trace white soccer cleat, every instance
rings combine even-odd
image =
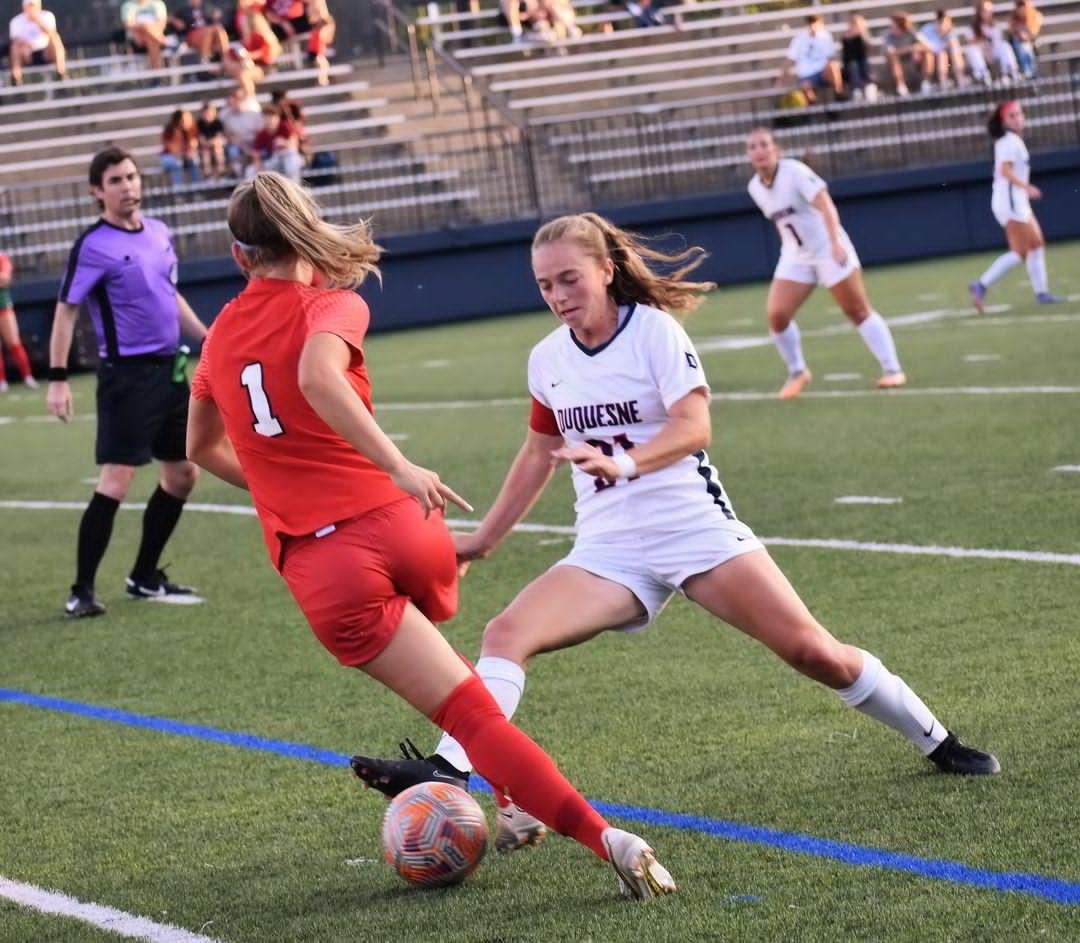
[[[498,852],[507,853],[538,844],[543,841],[547,834],[547,827],[541,821],[511,802],[508,806],[497,808],[495,838],[495,845]]]
[[[650,846],[641,838],[629,832],[610,827],[602,833],[602,840],[618,879],[619,892],[628,899],[643,900],[676,892],[676,885],[670,874],[656,859]]]

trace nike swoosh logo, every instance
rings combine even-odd
[[[932,735],[934,728],[933,722],[928,730],[923,731],[923,735],[928,738]]]
[[[748,539],[745,537],[738,537],[736,538],[737,542],[742,542]]]
[[[555,381],[551,383],[551,387],[554,388],[561,384],[564,381],[558,380],[560,381]]]
[[[456,784],[460,782],[460,778],[432,771],[430,774],[433,780],[442,780]]]

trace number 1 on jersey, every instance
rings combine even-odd
[[[254,362],[246,365],[240,373],[241,383],[248,392],[249,402],[254,418],[253,429],[257,434],[268,437],[274,437],[284,434],[284,430],[279,420],[273,416],[269,399],[263,387],[263,371],[261,362]]]

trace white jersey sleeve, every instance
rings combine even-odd
[[[682,325],[672,316],[654,318],[649,321],[650,336],[648,344],[649,366],[665,409],[669,409],[676,402],[694,390],[703,388],[709,394],[709,386],[696,349]]]
[[[800,161],[792,160],[789,163],[795,187],[800,196],[809,204],[813,201],[821,191],[827,189],[826,182],[808,166]]]

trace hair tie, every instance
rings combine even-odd
[[[258,251],[258,247],[244,242],[238,239],[234,238],[234,244],[238,246],[243,252],[252,253]]]

